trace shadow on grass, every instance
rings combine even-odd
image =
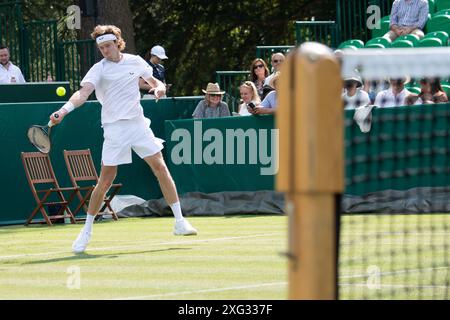
[[[161,252],[175,251],[182,250],[189,250],[192,248],[169,248],[165,249],[149,250],[144,251],[126,252],[117,252],[109,254],[93,254],[85,253],[75,254],[72,256],[60,258],[47,259],[27,262],[20,264],[23,265],[31,265],[40,264],[61,262],[70,261],[75,261],[95,259],[102,258],[113,259],[128,255],[145,254]]]

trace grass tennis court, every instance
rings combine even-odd
[[[94,224],[94,235],[86,254],[75,255],[70,252],[71,244],[82,225],[29,226],[0,227],[0,299],[226,299],[287,299],[287,260],[283,254],[287,249],[287,216],[261,216],[244,215],[227,217],[191,217],[190,221],[200,231],[197,237],[176,237],[171,234],[173,223],[173,218],[138,218],[122,219],[117,222],[102,222]],[[400,299],[433,298],[442,299],[449,286],[449,257],[445,257],[445,247],[449,245],[449,214],[437,215],[355,215],[342,217],[342,226],[340,278],[341,299],[366,298],[383,299],[383,293]],[[367,284],[378,284],[372,281],[369,267],[379,267],[380,285],[369,290]],[[78,267],[80,272],[80,289],[70,289],[66,286]],[[349,297],[349,287],[352,293]]]
[[[190,218],[190,222],[199,230],[199,235],[194,237],[177,237],[172,235],[173,218],[136,218],[122,219],[117,222],[103,222],[94,224],[94,234],[86,254],[74,255],[71,251],[71,243],[76,237],[82,225],[28,226],[0,227],[0,299],[121,299],[126,298],[159,299],[286,299],[287,275],[286,261],[282,255],[286,247],[287,218],[283,216],[233,216],[224,217]],[[67,271],[79,267],[81,276],[80,289],[67,289],[67,282],[70,275]]]

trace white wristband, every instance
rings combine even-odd
[[[69,101],[60,108],[63,109],[68,113],[69,113],[75,109],[75,107],[73,103]]]

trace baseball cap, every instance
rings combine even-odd
[[[152,47],[151,52],[151,54],[156,56],[161,59],[168,59],[168,57],[166,56],[164,48],[161,46],[157,45],[157,46]]]

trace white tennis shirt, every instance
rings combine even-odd
[[[101,115],[102,124],[115,122],[119,120],[135,118],[139,116],[143,116],[143,109],[140,103],[139,78],[149,79],[153,73],[152,67],[139,56],[124,53],[122,59],[118,62],[113,62],[104,58],[93,66],[87,73],[81,82],[81,87],[88,83],[94,84],[96,96],[102,106]]]

